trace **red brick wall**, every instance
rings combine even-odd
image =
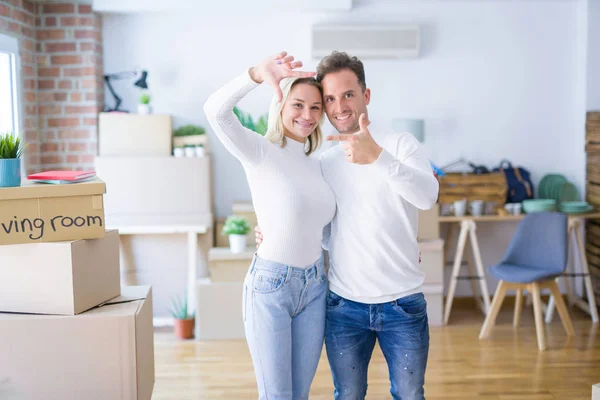
[[[94,156],[97,152],[97,115],[103,105],[103,84],[101,30],[101,16],[92,13],[91,6],[71,1],[34,4],[26,0],[12,0],[3,8],[0,4],[0,29],[19,36],[23,68],[22,73],[25,107],[25,138],[31,145],[26,163],[28,172],[50,169],[93,169]]]

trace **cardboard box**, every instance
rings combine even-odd
[[[168,270],[167,274],[165,270],[148,270],[144,271],[140,270],[129,271],[125,273],[122,280],[123,284],[132,285],[151,285],[153,296],[153,314],[155,318],[172,318],[173,298],[178,297],[182,300],[187,286],[187,271],[184,269],[174,268]]]
[[[256,251],[256,247],[247,247],[245,252],[236,254],[232,253],[229,247],[222,247],[218,248],[210,248],[208,255],[208,259],[209,271],[212,282],[243,282],[252,261],[253,256]]]
[[[60,316],[13,314],[0,314],[0,352],[2,356],[0,364],[0,398],[4,400],[29,399],[62,400],[104,399],[109,400],[150,400],[154,385],[154,359],[151,287],[123,287],[122,294],[105,305],[76,316]]]
[[[95,157],[96,173],[106,182],[108,190],[105,199],[106,218],[108,226],[139,225],[200,225],[213,226],[210,156],[199,158],[151,157]]]
[[[432,283],[443,284],[444,278],[444,266],[443,261],[444,241],[441,239],[435,239],[433,240],[420,240],[418,244],[421,255],[421,262],[420,266],[425,274],[425,283]]]
[[[226,247],[230,246],[229,239],[229,235],[222,235],[222,232],[226,218],[215,218],[214,239],[214,243],[215,247]],[[253,230],[251,236],[249,236],[249,240],[254,240],[250,237],[254,234]]]
[[[61,241],[69,240],[102,238],[105,230],[104,217],[103,195],[106,191],[106,185],[100,179],[83,183],[59,185],[47,184],[41,184],[24,181],[21,187],[0,188],[0,245],[11,244]]]
[[[170,156],[172,135],[171,116],[165,115],[146,115],[122,113],[99,113],[99,155],[104,156]]]
[[[419,240],[428,240],[437,239],[440,237],[439,222],[439,205],[437,202],[432,209],[428,210],[419,210],[418,215],[418,235]]]
[[[422,291],[425,297],[427,304],[427,309],[428,321],[430,326],[443,326],[443,286],[436,284],[424,284],[422,287]]]
[[[246,219],[252,230],[252,234],[255,227],[258,223],[257,221],[257,217],[254,210],[253,204],[250,202],[234,202],[232,209],[234,215],[246,218]]]
[[[204,278],[197,281],[196,289],[196,297],[197,303],[195,321],[195,338],[199,340],[222,339],[241,339],[245,337],[242,308],[243,282],[212,282],[210,278]]]
[[[117,231],[106,231],[104,238],[48,243],[24,244],[0,246],[0,312],[10,312],[69,315],[78,314],[120,295],[119,235]]]

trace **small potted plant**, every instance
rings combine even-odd
[[[232,253],[240,253],[244,251],[246,247],[247,239],[247,234],[251,229],[247,221],[244,217],[236,216],[229,216],[226,220],[222,230],[222,235],[229,235],[229,239],[230,247]]]
[[[188,145],[190,144],[186,145],[185,144],[184,150],[186,158],[187,157],[195,157],[196,152],[195,151],[195,146],[193,145]]]
[[[204,157],[205,153],[205,150],[203,145],[201,144],[195,146],[195,153],[196,157]]]
[[[21,185],[21,157],[27,146],[28,145],[18,137],[12,133],[6,133],[0,136],[0,187],[16,187]]]
[[[173,149],[173,153],[175,157],[183,157],[185,156],[185,152],[184,147],[180,146],[181,147],[176,147]]]
[[[245,113],[237,107],[233,107],[233,111],[243,126],[257,133],[262,136],[266,134],[268,126],[268,113],[261,116],[259,118],[255,123],[252,116],[250,113]]]
[[[172,301],[171,313],[174,318],[174,328],[176,337],[180,339],[189,339],[194,337],[194,329],[195,317],[193,313],[189,316],[188,309],[187,294],[182,301],[177,298],[173,298]]]
[[[138,109],[138,113],[141,114],[151,114],[150,98],[149,94],[145,93],[142,93],[139,100]]]
[[[180,127],[174,131],[173,136],[173,147],[183,147],[187,145],[195,146],[200,145],[206,146],[207,143],[206,132],[204,128],[197,125],[189,124]]]

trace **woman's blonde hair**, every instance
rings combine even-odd
[[[323,92],[322,85],[313,78],[287,78],[281,81],[280,86],[283,94],[281,103],[278,101],[276,96],[273,96],[269,110],[268,123],[268,127],[265,136],[268,140],[285,148],[286,142],[285,131],[281,114],[283,107],[286,102],[293,87],[299,84],[308,84],[317,88],[322,98]],[[313,132],[308,136],[305,150],[305,154],[308,155],[317,150],[321,143],[322,137],[321,125],[324,117],[324,107],[322,106],[323,112]]]

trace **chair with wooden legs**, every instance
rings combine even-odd
[[[500,279],[489,311],[480,332],[479,339],[487,338],[493,327],[507,290],[516,290],[515,312],[513,322],[513,327],[518,328],[523,301],[523,290],[527,290],[532,295],[538,346],[540,351],[545,350],[546,344],[544,330],[544,320],[540,295],[541,289],[549,289],[555,299],[556,305],[564,328],[569,336],[574,335],[574,329],[566,306],[557,284],[555,278],[562,274],[567,264],[568,250],[567,225],[568,219],[566,214],[552,212],[539,212],[526,215],[519,224],[502,261],[489,269],[490,273],[498,279]]]

